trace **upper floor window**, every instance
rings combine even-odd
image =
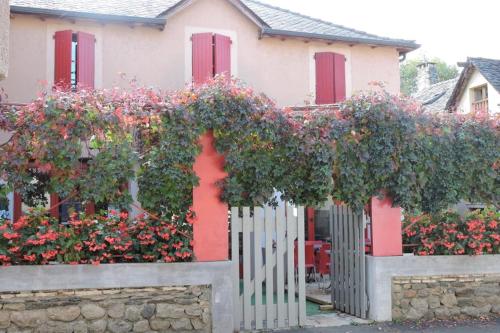
[[[315,54],[316,93],[316,104],[329,104],[338,103],[344,101],[346,97],[345,68],[345,57],[344,55],[331,52],[320,52]]]
[[[95,38],[92,34],[81,32],[74,32],[70,30],[57,31],[54,36],[55,44],[55,55],[54,78],[54,83],[68,89],[74,89],[81,87],[94,88],[95,58]]]
[[[488,92],[487,85],[483,85],[481,86],[472,88],[471,91],[471,111],[476,112],[487,112],[488,110]]]
[[[201,84],[218,74],[231,75],[231,45],[232,43],[230,37],[218,34],[208,33],[198,33],[192,35],[192,66],[193,82],[196,84]]]

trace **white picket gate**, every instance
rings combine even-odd
[[[248,207],[231,209],[231,248],[233,267],[233,280],[235,284],[233,299],[235,306],[234,331],[282,328],[305,325],[306,315],[305,280],[304,237],[304,207],[297,207],[286,205],[275,208],[267,207],[256,207],[252,210]],[[242,282],[240,278],[240,262],[242,266]]]

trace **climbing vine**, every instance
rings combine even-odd
[[[413,101],[388,94],[381,90],[358,94],[335,108],[318,111],[297,111],[277,108],[268,97],[256,94],[248,87],[221,77],[203,85],[169,93],[143,88],[67,92],[57,91],[42,95],[27,106],[14,111],[4,110],[0,118],[1,127],[14,131],[13,139],[1,147],[0,171],[10,188],[15,188],[25,200],[44,200],[45,196],[37,196],[32,193],[56,193],[61,197],[74,196],[83,202],[105,202],[117,207],[127,207],[132,199],[123,184],[137,176],[139,187],[138,198],[143,208],[161,218],[170,219],[174,216],[187,216],[192,203],[192,189],[199,182],[192,165],[200,151],[198,139],[205,132],[212,131],[217,151],[224,155],[227,177],[221,181],[223,200],[234,206],[274,203],[279,198],[301,204],[315,205],[325,201],[330,196],[360,210],[374,195],[390,195],[395,203],[409,210],[436,211],[463,199],[497,204],[500,193],[498,118],[474,115],[428,115]]]

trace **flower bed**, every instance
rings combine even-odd
[[[405,215],[403,238],[404,243],[413,245],[413,252],[417,255],[461,255],[500,254],[500,213],[491,208],[481,211],[477,210],[463,217],[452,211],[445,211],[437,214]]]
[[[173,221],[166,221],[149,216],[141,215],[130,221],[127,213],[120,213],[112,211],[108,216],[89,216],[73,214],[67,226],[60,224],[57,220],[41,215],[33,214],[21,217],[18,221],[0,220],[0,264],[5,265],[63,263],[70,264],[136,262],[169,262],[188,261],[192,260],[191,235],[191,227],[189,223],[178,217],[174,217]]]

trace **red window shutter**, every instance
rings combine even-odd
[[[315,53],[316,73],[316,104],[331,104],[335,102],[334,85],[334,58],[333,53],[327,52]]]
[[[230,77],[231,75],[231,41],[230,37],[225,36],[216,34],[214,36],[214,58],[215,74],[224,74]]]
[[[59,197],[57,194],[53,193],[54,194],[50,194],[50,199],[49,203],[50,209],[50,216],[58,220],[60,216],[59,211],[59,201],[60,203]]]
[[[208,80],[213,77],[214,70],[213,53],[213,37],[212,33],[201,33],[197,34],[192,34],[192,68],[193,82],[196,84],[200,84],[204,83]]]
[[[54,37],[55,41],[55,58],[54,85],[60,85],[64,88],[69,88],[71,84],[71,76],[72,46],[72,31],[70,30],[56,32]]]
[[[77,61],[76,66],[77,84],[82,87],[89,88],[94,88],[95,57],[95,39],[94,35],[82,32],[77,32],[77,52],[76,59]]]
[[[334,93],[335,97],[334,102],[337,103],[344,101],[346,98],[346,93],[345,70],[345,55],[333,53],[334,61]]]

